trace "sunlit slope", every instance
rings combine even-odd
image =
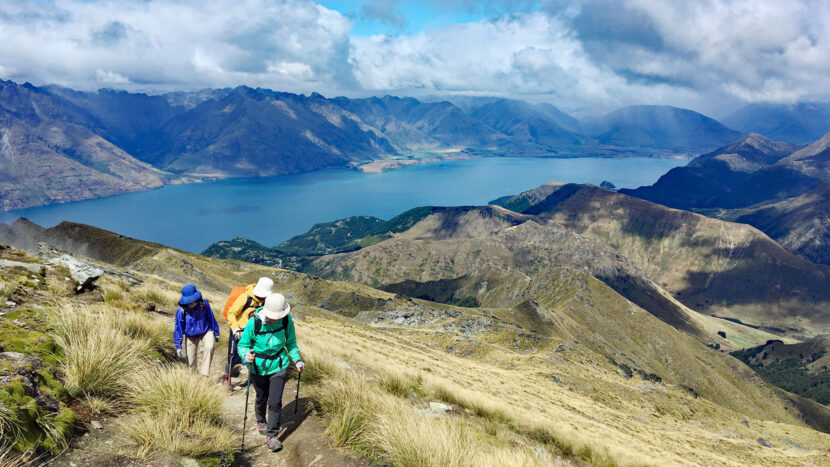
[[[564,268],[546,270],[534,277],[515,275],[530,295],[517,297],[511,305],[472,309],[409,298],[351,282],[328,281],[304,274],[229,260],[212,259],[79,226],[71,231],[96,245],[98,235],[110,239],[108,254],[122,258],[120,266],[128,272],[153,275],[173,289],[186,282],[197,283],[217,303],[232,286],[251,282],[265,274],[275,279],[277,289],[287,295],[298,318],[300,340],[329,350],[370,368],[394,367],[442,385],[459,399],[480,399],[486,405],[501,408],[521,423],[528,437],[535,426],[552,426],[559,440],[587,447],[620,464],[694,463],[702,465],[805,464],[825,462],[830,438],[803,425],[797,406],[738,361],[665,324],[585,272]],[[814,422],[828,419],[827,409],[811,407]],[[506,230],[544,229],[525,222]],[[493,219],[484,219],[484,225],[492,229]],[[761,447],[759,437],[775,448]],[[138,250],[145,252],[140,255],[119,254]],[[516,219],[505,212],[509,224]],[[357,372],[354,377],[372,377]]]
[[[823,464],[828,461],[827,445],[830,437],[790,421],[765,421],[727,409],[702,397],[697,398],[679,386],[651,382],[637,377],[626,379],[590,354],[567,350],[523,355],[499,346],[491,346],[487,358],[452,356],[431,341],[429,329],[413,329],[406,334],[393,327],[381,330],[302,307],[298,330],[302,345],[304,340],[340,356],[348,368],[405,373],[432,387],[441,387],[467,409],[466,417],[473,423],[510,424],[531,439],[544,433],[556,438],[556,443],[571,445],[592,453],[595,461],[620,465],[803,465]],[[761,399],[778,406],[774,396],[763,395]],[[503,421],[495,422],[478,419],[475,414]],[[773,448],[761,447],[764,442]]]
[[[569,276],[579,272],[585,272],[601,280],[621,295],[667,323],[708,343],[718,343],[731,348],[763,342],[772,335],[725,323],[721,326],[687,308],[651,280],[639,266],[595,239],[567,231],[554,225],[541,226],[534,218],[491,206],[439,209],[396,237],[358,251],[321,257],[308,266],[307,270],[325,277],[365,283],[402,294],[447,303],[456,303],[473,298],[482,305],[493,307],[513,306],[547,292],[546,279],[558,275]],[[718,336],[717,331],[727,331],[727,341]]]
[[[599,240],[637,264],[646,274],[690,308],[711,315],[726,316],[756,325],[809,336],[825,332],[830,324],[830,290],[827,286],[830,270],[827,266],[817,265],[789,252],[753,227],[719,220],[658,205],[591,186],[569,184],[558,188],[522,212],[536,216],[539,222],[557,226]]]

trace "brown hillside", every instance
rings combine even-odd
[[[531,251],[533,246],[556,252],[558,241],[574,247],[559,253],[559,261],[578,254],[577,244],[591,247],[585,255],[559,268],[543,267],[532,277],[513,264],[504,269],[527,294],[512,305],[470,309],[404,297],[356,283],[329,281],[298,273],[228,260],[218,260],[119,237],[122,249],[145,247],[156,252],[141,256],[124,270],[173,296],[182,281],[198,283],[214,303],[220,302],[231,286],[253,282],[258,276],[269,275],[293,305],[301,345],[312,367],[330,358],[329,367],[349,369],[350,380],[383,387],[390,372],[412,380],[420,392],[395,400],[404,413],[422,397],[450,402],[465,426],[475,431],[470,440],[484,437],[492,446],[512,445],[516,449],[564,450],[591,463],[626,465],[693,463],[703,465],[728,464],[805,464],[825,462],[827,436],[805,426],[807,414],[821,421],[830,418],[826,408],[802,415],[797,406],[738,361],[663,323],[575,265],[589,264],[596,240],[526,222],[492,235],[466,239],[466,243],[493,236],[505,252]],[[539,240],[533,245],[509,246],[519,236]],[[416,240],[435,246],[457,239],[435,240]],[[478,264],[497,264],[498,259],[490,254]],[[609,262],[605,268],[624,268],[625,262]],[[775,449],[759,448],[759,437]],[[124,283],[124,301],[131,287]],[[88,245],[100,244],[90,237]]]
[[[710,315],[725,316],[758,326],[776,328],[782,331],[813,335],[830,325],[830,288],[826,287],[830,268],[812,263],[787,251],[753,227],[718,220],[692,213],[669,208],[595,187],[570,184],[563,186],[543,201],[525,210],[525,214],[535,214],[539,221],[563,227],[568,230],[592,237],[612,247],[641,267],[647,275],[690,308]]]

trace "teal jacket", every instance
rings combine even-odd
[[[255,322],[259,317],[261,307],[256,309],[255,314],[256,319],[248,319],[238,344],[238,355],[245,361],[246,355],[252,351],[256,354],[253,372],[260,375],[270,375],[285,369],[290,365],[289,357],[295,362],[300,360],[300,351],[297,345],[293,320],[290,313],[287,317],[285,329],[273,332],[282,326],[282,320],[266,324],[263,320],[259,335],[255,333]],[[277,355],[282,349],[286,349],[276,358],[271,359],[260,357]]]

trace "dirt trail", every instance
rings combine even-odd
[[[319,415],[312,409],[301,384],[299,401],[295,404],[296,390],[296,379],[287,381],[283,396],[283,408],[282,423],[284,428],[279,437],[284,446],[282,451],[275,453],[271,452],[264,443],[264,436],[257,431],[254,410],[255,390],[250,388],[247,426],[245,436],[245,451],[237,456],[236,465],[243,466],[365,466],[369,464],[358,460],[331,446],[328,437],[324,436],[325,425]],[[240,374],[240,378],[233,378],[234,391],[225,401],[224,405],[227,422],[232,426],[237,427],[241,437],[245,404],[245,385],[248,371],[243,369]]]
[[[264,443],[264,436],[257,431],[254,410],[255,390],[250,388],[249,403],[244,452],[236,454],[234,466],[324,467],[345,466],[365,466],[369,465],[332,446],[325,433],[324,419],[310,406],[306,391],[301,385],[299,402],[295,403],[297,383],[295,378],[286,383],[283,399],[283,410],[282,423],[284,428],[279,437],[284,446],[283,450],[277,453],[271,452]],[[124,467],[131,466],[198,466],[195,460],[175,456],[159,455],[147,460],[132,458],[135,448],[119,432],[117,417],[96,417],[96,422],[101,422],[100,429],[88,425],[88,432],[75,438],[68,449],[48,464],[57,467],[112,466]],[[247,370],[243,368],[239,376],[232,379],[233,389],[223,403],[225,420],[241,441],[245,404],[245,384],[247,380]],[[226,346],[216,349],[211,368],[211,380],[219,384],[226,360]],[[223,333],[223,344],[227,338]]]

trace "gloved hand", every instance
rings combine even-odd
[[[240,339],[243,332],[243,329],[241,328],[237,328],[234,332],[234,336],[237,340]]]
[[[220,335],[215,335],[215,341],[218,343],[220,340]]]
[[[248,353],[245,358],[245,361],[248,363],[253,363],[254,361],[254,354],[252,353]]]
[[[176,350],[176,354],[178,358],[182,358],[182,350],[181,348],[177,348]]]
[[[301,361],[296,361],[295,364],[296,369],[297,367],[298,372],[302,372],[305,366],[305,364]]]

